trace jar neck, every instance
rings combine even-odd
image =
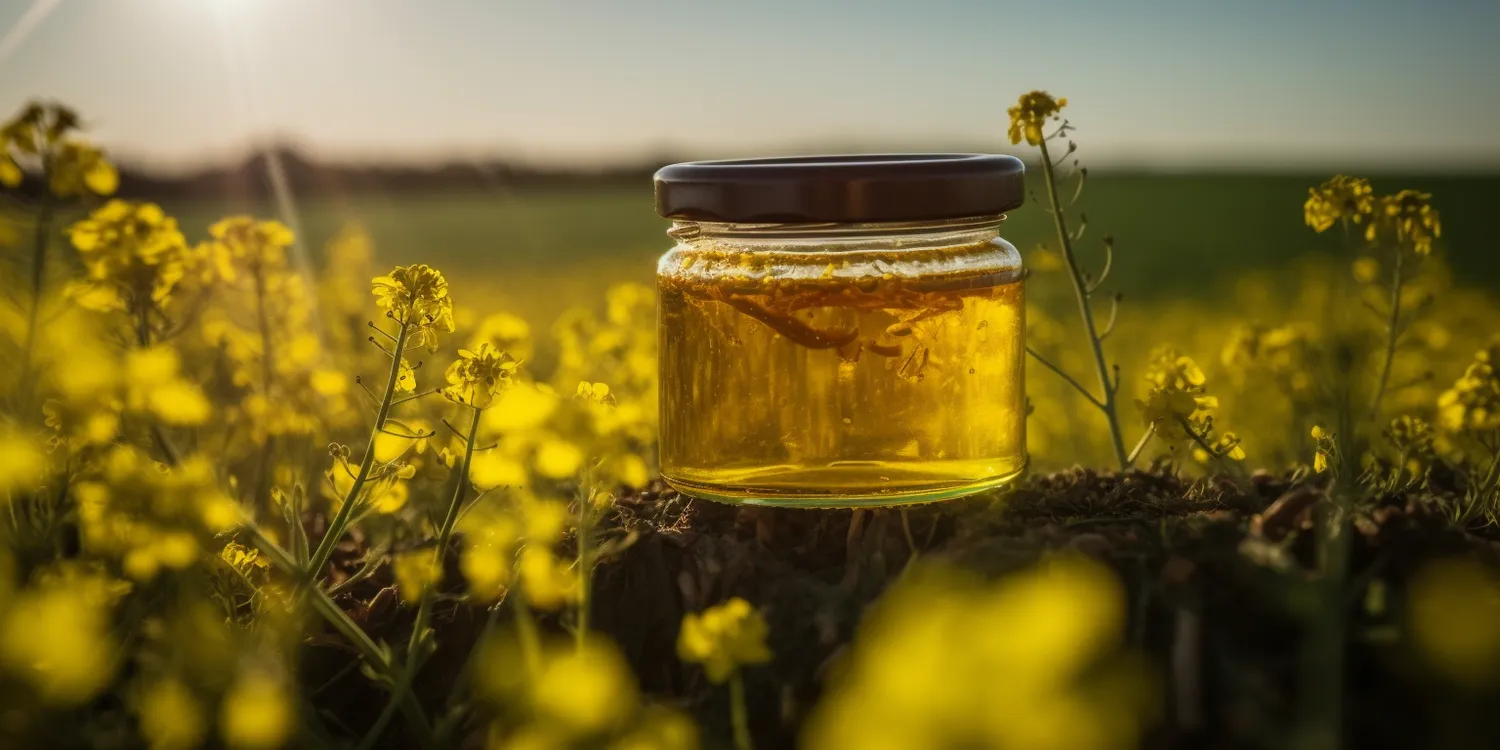
[[[668,235],[684,245],[734,245],[747,249],[795,249],[808,252],[820,250],[832,252],[852,250],[885,249],[921,249],[975,244],[992,241],[999,236],[999,229],[1006,217],[1004,214],[934,221],[898,222],[824,223],[731,223],[676,220],[668,231]]]

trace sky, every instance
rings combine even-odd
[[[1173,170],[1206,167],[1488,169],[1500,167],[1500,0],[1275,0],[821,1],[815,0],[697,0],[0,0],[0,114],[39,96],[69,102],[91,123],[94,137],[123,159],[173,169],[242,156],[254,144],[276,139],[339,160],[513,159],[541,163],[616,163],[665,156],[703,158],[828,150],[1005,150],[1006,109],[1033,87],[1067,97],[1079,143],[1090,164]]]

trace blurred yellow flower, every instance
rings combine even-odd
[[[615,400],[608,385],[604,383],[591,383],[587,381],[581,381],[576,390],[576,397],[596,404],[614,406]]]
[[[524,360],[531,356],[533,348],[531,327],[524,318],[505,312],[496,312],[483,318],[472,336],[468,348],[476,349],[482,344],[487,343],[497,349],[512,353],[516,358]]]
[[[289,693],[291,687],[266,675],[251,673],[240,678],[225,696],[220,712],[219,725],[225,744],[235,750],[269,750],[283,746],[295,722],[294,710]]]
[[[477,452],[471,461],[469,481],[478,491],[486,491],[501,487],[519,488],[528,485],[528,475],[525,467],[520,461],[497,450]],[[453,462],[448,462],[451,469]]]
[[[1433,669],[1450,680],[1467,685],[1476,685],[1491,682],[1500,674],[1500,630],[1494,626],[1500,619],[1500,575],[1474,562],[1450,560],[1432,563],[1416,575],[1411,582],[1409,613],[1412,643]]]
[[[1022,140],[1031,145],[1040,145],[1044,139],[1043,128],[1047,118],[1056,116],[1068,103],[1065,97],[1055,99],[1044,91],[1031,91],[1021,96],[1016,106],[1008,109],[1010,123],[1008,136],[1012,144],[1020,144]]]
[[[1151,716],[1146,684],[1138,669],[1118,653],[1126,610],[1121,589],[1108,570],[1082,559],[1064,558],[986,584],[945,569],[916,570],[889,591],[859,628],[850,658],[835,674],[823,701],[804,727],[803,746],[817,750],[824,748],[988,747],[1071,750],[1110,750],[1134,747]]]
[[[432,549],[417,549],[396,554],[392,561],[392,568],[401,600],[410,604],[419,602],[423,593],[429,588],[440,582],[442,573]]]
[[[1371,218],[1375,211],[1375,202],[1372,189],[1367,179],[1337,175],[1317,187],[1309,189],[1309,196],[1304,205],[1305,223],[1315,231],[1320,233],[1330,228],[1336,223],[1344,221],[1360,224]]]
[[[1437,402],[1439,423],[1443,429],[1453,433],[1479,433],[1500,429],[1500,381],[1489,358],[1488,352],[1481,350],[1459,379],[1448,389],[1442,392]]]
[[[517,574],[527,601],[539,610],[555,611],[574,599],[578,592],[577,574],[571,570],[567,562],[557,559],[549,548],[535,544],[528,544],[521,552],[517,567]]]
[[[187,750],[200,747],[207,734],[207,726],[202,707],[192,691],[176,679],[167,678],[155,681],[141,690],[138,709],[141,731],[152,750]]]
[[[234,216],[215,222],[209,229],[212,240],[202,249],[221,278],[232,281],[237,279],[240,267],[256,274],[281,269],[287,266],[287,249],[296,241],[292,231],[278,220],[258,220],[248,216]]]
[[[489,407],[497,394],[507,389],[512,383],[519,363],[506,353],[498,351],[486,343],[481,345],[477,351],[459,349],[459,358],[450,365],[445,374],[448,385],[443,391],[443,395],[451,401],[480,409]]]
[[[722,604],[698,613],[685,615],[681,624],[677,646],[678,657],[684,661],[701,664],[710,680],[717,684],[723,683],[737,670],[744,666],[764,663],[770,660],[771,655],[765,641],[769,629],[764,617],[743,599],[735,597]]]
[[[68,294],[79,304],[98,311],[122,310],[141,316],[147,307],[164,305],[184,276],[189,257],[185,238],[178,229],[176,221],[155,204],[111,200],[69,228],[68,232],[87,273],[87,279],[72,284]]]
[[[8,499],[10,492],[23,492],[36,488],[43,479],[47,464],[46,456],[38,447],[19,430],[6,425],[0,424],[0,471],[0,500]]]
[[[18,592],[0,610],[0,661],[29,683],[49,702],[67,705],[85,702],[105,687],[114,671],[114,646],[109,636],[106,603],[93,596],[90,588],[54,586]]]
[[[534,708],[542,716],[565,727],[569,734],[592,734],[619,728],[634,712],[639,699],[633,676],[624,659],[612,645],[595,640],[585,640],[578,649],[563,652],[546,661],[533,689]]]
[[[1383,232],[1393,234],[1398,242],[1409,243],[1417,256],[1426,256],[1431,253],[1433,241],[1441,236],[1441,223],[1438,211],[1431,206],[1431,195],[1415,190],[1403,190],[1392,196],[1385,196],[1379,199],[1376,220],[1367,228],[1367,238],[1373,241]]]
[[[439,271],[423,264],[395,267],[389,275],[374,278],[372,283],[377,305],[393,314],[399,322],[410,327],[410,343],[416,347],[436,345],[436,333],[454,331],[453,308],[447,281]]]
[[[230,529],[240,521],[240,508],[220,490],[212,463],[202,456],[184,457],[176,467],[169,468],[156,463],[129,446],[116,446],[102,457],[98,470],[76,481],[74,488],[82,547],[90,553],[119,559],[127,574],[137,580],[151,580],[161,569],[180,570],[202,559],[201,541]]]
[[[128,388],[127,405],[134,411],[149,412],[166,424],[179,425],[199,425],[207,421],[211,414],[211,404],[196,385],[182,378],[179,373],[180,362],[177,353],[164,345],[151,348],[131,351],[126,356],[126,369]]]
[[[1365,284],[1375,283],[1379,279],[1381,268],[1380,262],[1376,258],[1366,257],[1361,257],[1352,262],[1352,268],[1353,277],[1360,283]]]
[[[535,467],[538,473],[550,479],[565,479],[575,476],[584,461],[584,455],[577,445],[565,440],[554,438],[544,440],[538,447],[534,459]]]
[[[0,129],[0,185],[15,187],[21,183],[24,174],[17,160],[18,156],[29,160],[48,176],[48,190],[56,197],[67,198],[91,193],[102,196],[112,194],[118,186],[118,172],[97,147],[72,137],[71,133],[79,128],[80,121],[76,113],[61,104],[32,102]]]

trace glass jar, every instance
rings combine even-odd
[[[678,242],[659,262],[660,465],[664,480],[685,494],[733,503],[819,507],[890,505],[952,498],[1007,484],[1025,469],[1024,312],[1022,263],[1016,249],[998,235],[1005,212],[1022,204],[1023,165],[1012,157],[974,153],[783,158],[675,164],[659,171],[655,177],[657,213],[675,220],[668,234]]]

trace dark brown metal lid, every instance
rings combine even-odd
[[[663,217],[685,220],[748,223],[849,222],[898,222],[951,219],[1000,214],[1022,205],[1024,196],[1024,165],[1017,157],[989,154],[872,154],[792,157],[688,162],[665,166],[654,175],[656,212]]]

